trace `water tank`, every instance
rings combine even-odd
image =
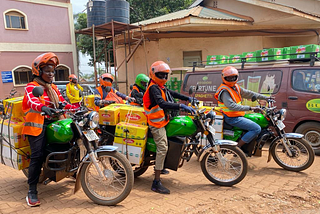
[[[87,2],[87,27],[91,27],[93,23],[96,27],[96,25],[100,25],[106,23],[106,1],[104,0],[91,0]]]
[[[106,22],[109,22],[113,20],[116,21],[128,24],[130,23],[130,15],[129,4],[127,1],[123,0],[106,0]]]

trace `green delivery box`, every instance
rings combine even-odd
[[[223,64],[227,64],[229,61],[228,62],[229,58],[229,57],[225,55],[208,55],[207,58],[207,65],[212,65]]]
[[[242,55],[230,55],[229,58],[229,63],[241,63],[241,59]]]
[[[290,54],[291,52],[290,59],[299,59],[310,58],[310,54],[307,53],[314,52],[319,52],[319,45],[311,44],[309,45],[291,46],[290,49]]]
[[[290,58],[290,49],[292,48],[288,47],[284,47],[283,50],[283,59],[289,60]]]
[[[256,52],[243,52],[242,54],[242,58],[246,58],[246,62],[256,62],[256,58],[255,58],[256,56]]]
[[[280,60],[282,59],[282,55],[283,49],[281,48],[271,48],[269,49],[265,49],[256,51],[257,62],[271,61],[274,60]]]

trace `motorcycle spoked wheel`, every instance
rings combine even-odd
[[[224,145],[220,145],[220,152],[216,153],[212,152],[206,153],[200,163],[202,171],[207,179],[216,184],[222,186],[232,186],[242,181],[247,173],[248,167],[248,163],[244,153],[243,154],[242,150],[235,146]],[[217,155],[221,154],[223,160],[219,161]]]
[[[280,139],[274,143],[270,149],[271,154],[276,163],[283,168],[287,170],[292,171],[298,172],[304,170],[308,168],[313,164],[315,156],[314,151],[310,145],[305,139],[287,138],[285,139],[290,142],[290,143],[289,147],[293,155],[292,157],[289,156]]]
[[[105,205],[109,206],[118,204],[126,198],[132,190],[134,181],[134,177],[133,172],[131,166],[129,162],[125,157],[125,156],[117,152],[99,152],[98,157],[99,161],[98,164],[106,178],[106,180],[102,179],[99,175],[93,163],[84,163],[79,174],[81,181],[81,185],[86,195],[95,203],[101,205]],[[116,171],[112,165],[116,162],[122,168],[116,168]]]

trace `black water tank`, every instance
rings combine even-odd
[[[93,23],[96,27],[96,25],[100,25],[106,23],[106,4],[105,0],[89,0],[91,1],[87,2],[87,27],[91,27]]]
[[[106,0],[106,22],[109,22],[113,20],[116,21],[128,24],[130,23],[130,15],[129,4],[127,1],[123,0]]]

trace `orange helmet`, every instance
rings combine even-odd
[[[150,70],[149,76],[154,82],[160,86],[162,86],[167,82],[168,76],[171,72],[169,65],[162,61],[156,61],[151,65]]]
[[[71,74],[69,77],[69,79],[70,83],[73,79],[77,79],[76,75],[75,74]]]
[[[112,75],[108,73],[104,73],[106,74],[102,74],[100,77],[99,82],[101,86],[106,86],[104,87],[111,86],[112,86],[112,83],[114,79]],[[107,81],[103,79],[107,78],[111,80],[112,81]]]
[[[36,76],[41,76],[42,74],[41,68],[45,66],[46,65],[54,65],[55,68],[59,63],[59,60],[57,56],[53,53],[49,52],[48,53],[44,53],[35,58],[32,64],[32,74]]]
[[[239,75],[238,71],[235,67],[229,66],[225,67],[222,71],[222,77],[223,83],[231,87],[232,87],[237,83]]]

